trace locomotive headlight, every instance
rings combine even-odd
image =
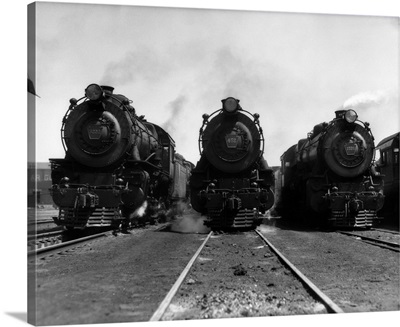
[[[85,90],[85,96],[90,100],[95,101],[100,99],[103,95],[103,91],[101,87],[99,85],[95,84],[90,84]]]
[[[228,99],[223,100],[223,109],[229,113],[231,113],[235,112],[238,108],[238,101],[235,99],[231,97],[227,98]]]
[[[356,112],[354,110],[350,109],[351,110],[347,110],[345,114],[345,117],[344,117],[348,123],[353,123],[357,120],[358,116]]]

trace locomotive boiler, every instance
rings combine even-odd
[[[253,228],[261,223],[262,218],[259,213],[265,213],[274,204],[274,195],[271,187],[274,181],[273,172],[263,157],[264,147],[264,139],[262,129],[259,123],[259,115],[250,113],[242,109],[237,98],[229,97],[222,101],[222,108],[209,115],[203,114],[203,123],[199,133],[199,141],[200,159],[192,172],[190,180],[191,202],[193,208],[207,217],[204,223],[213,229],[246,228]]]
[[[129,99],[123,95],[113,93],[114,87],[91,84],[85,90],[85,96],[79,99],[71,99],[69,107],[62,121],[61,136],[66,156],[62,159],[50,159],[52,174],[52,183],[51,192],[54,203],[59,207],[59,216],[54,218],[56,223],[69,229],[99,226],[127,227],[135,223],[147,212],[153,213],[160,207],[168,207],[172,201],[186,198],[186,186],[189,174],[187,162],[180,156],[175,153],[175,142],[167,132],[155,124],[147,122],[143,116],[138,117]]]
[[[328,123],[317,124],[305,139],[301,139],[281,156],[281,169],[282,183],[281,202],[278,206],[284,217],[292,219],[302,219],[308,222],[327,224],[333,226],[369,227],[378,223],[380,219],[376,213],[382,208],[384,200],[382,177],[376,172],[374,158],[375,152],[374,139],[368,123],[358,120],[358,115],[353,109],[347,110],[338,110],[334,119]]]

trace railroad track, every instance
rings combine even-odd
[[[150,319],[150,321],[159,321],[162,317],[170,304],[173,298],[179,289],[186,277],[205,245],[208,241],[213,233],[211,231],[206,238],[200,246],[180,275],[166,296]]]
[[[313,292],[317,299],[323,303],[327,309],[329,313],[341,313],[345,312],[326,295],[314,284],[298,269],[281,253],[273,246],[271,242],[268,241],[266,237],[256,230],[256,232],[263,240],[269,247],[278,257],[281,261],[282,260],[285,264],[301,281],[303,283]]]
[[[38,225],[51,224],[55,224],[55,223],[53,218],[42,218],[44,219],[37,220],[35,223]]]
[[[28,250],[31,251],[35,250],[56,244],[60,243],[62,242],[63,234],[63,230],[59,230],[57,231],[43,232],[31,235],[28,235]]]
[[[387,233],[397,235],[399,235],[399,231],[384,229],[377,228],[373,228],[370,230],[377,231]]]
[[[382,248],[388,249],[396,252],[400,252],[400,244],[398,243],[384,240],[373,237],[366,236],[359,233],[340,231],[337,232],[341,234],[349,236],[359,239],[364,242],[373,245],[378,246]],[[388,231],[383,231],[386,232]]]
[[[343,313],[344,311],[327,296],[303,274],[268,241],[259,231],[255,231],[255,233],[268,247],[284,265],[291,270],[291,271],[304,286],[308,292],[313,294],[314,298],[325,306],[326,312],[333,313]],[[209,241],[212,236],[213,238],[213,232],[210,232],[207,237],[198,249],[172,287],[150,319],[150,321],[160,321],[168,310],[176,295],[186,279],[189,272],[195,264],[196,260],[199,258],[200,254]],[[196,281],[190,280],[185,282],[193,285]],[[224,235],[219,235],[219,237],[224,237]]]
[[[397,308],[396,282],[399,268],[391,268],[397,253],[387,251],[385,259],[353,261],[353,256],[346,251],[355,242],[349,237],[333,233],[312,233],[284,230],[280,232],[278,228],[259,228],[260,232],[282,252],[333,300],[340,304],[339,310],[329,299],[316,300],[314,286],[304,287],[307,279],[293,275],[292,269],[285,267],[287,261],[273,251],[270,244],[261,239],[257,232],[196,234],[180,232],[163,227],[146,230],[116,238],[106,238],[91,242],[89,246],[76,246],[70,251],[62,249],[56,251],[74,255],[66,256],[67,260],[51,260],[53,256],[49,255],[35,261],[38,268],[37,279],[39,284],[50,285],[37,290],[39,324],[105,323],[104,312],[108,312],[107,321],[119,322],[188,320],[193,319],[278,316],[302,314],[325,314],[329,312],[365,312],[370,310],[369,302],[382,303],[387,290],[392,290],[394,300],[382,307],[376,306],[373,311]],[[380,249],[358,242],[355,247],[367,255],[373,252],[382,253]],[[85,303],[88,294],[97,299],[72,311],[68,309],[76,303]],[[353,273],[356,267],[361,272],[365,270],[366,274]],[[75,279],[79,281],[79,287],[69,287],[75,283]],[[346,244],[336,246],[337,241]],[[312,252],[313,244],[319,244]],[[70,273],[60,275],[63,270]],[[47,296],[54,293],[52,300]],[[62,294],[69,294],[68,298]],[[353,293],[357,299],[353,300]]]
[[[61,226],[57,226],[52,218],[40,218],[42,219],[37,219],[29,221],[28,224],[28,233],[29,235],[33,235],[36,233],[48,231],[62,230],[65,229]]]
[[[90,240],[106,236],[113,232],[107,231],[87,236],[81,237],[67,241],[62,242],[60,239],[62,232],[43,233],[44,234],[43,239],[38,243],[43,243],[43,246],[38,246],[34,249],[28,251],[28,256],[32,257],[40,254],[58,251],[65,249],[70,248]],[[57,239],[59,241],[53,241],[53,239]],[[38,236],[41,237],[40,233]]]
[[[50,231],[45,230],[36,234],[28,234],[28,255],[31,256],[35,254],[39,254],[52,251],[61,249],[64,247],[70,247],[71,245],[78,244],[85,241],[101,237],[112,233],[116,233],[116,231],[106,227],[104,231],[98,232],[93,231],[88,233],[84,231],[83,234],[74,234],[73,232],[64,230],[65,229],[60,230]]]

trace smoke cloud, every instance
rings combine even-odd
[[[376,142],[378,142],[384,138],[399,131],[400,130],[399,113],[399,97],[398,92],[394,89],[384,89],[380,90],[359,93],[346,100],[343,105],[343,109],[353,109],[357,111],[360,120],[362,121],[371,123],[371,129]]]
[[[211,230],[206,226],[204,224],[205,217],[195,211],[188,205],[184,203],[179,204],[182,215],[178,217],[172,222],[171,227],[171,231],[183,233],[207,233]]]
[[[127,52],[123,58],[118,61],[109,62],[101,79],[101,84],[112,85],[123,85],[139,81],[140,82],[146,81],[147,82],[157,82],[162,78],[166,76],[170,70],[163,59],[163,57],[160,53],[156,53],[152,50],[146,48],[142,48],[134,51]]]
[[[397,93],[396,93],[391,90],[375,90],[377,91],[362,92],[351,97],[343,103],[343,109],[348,109],[352,108],[361,109],[368,109],[372,107],[380,107],[384,105],[387,105],[394,101],[396,96],[398,97]]]
[[[145,214],[148,204],[146,200],[142,205],[142,206],[135,210],[133,214],[131,215],[134,217],[143,217],[144,213]]]
[[[176,99],[172,101],[168,104],[167,108],[170,109],[170,116],[165,123],[162,124],[162,127],[167,131],[175,131],[180,124],[181,120],[181,114],[184,113],[185,105],[188,101],[186,96],[182,95],[179,95]]]

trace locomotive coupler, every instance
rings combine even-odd
[[[233,195],[226,199],[225,203],[225,207],[226,209],[231,211],[238,210],[241,206],[241,199]]]
[[[98,200],[99,200],[97,195],[91,194],[87,193],[89,194],[77,194],[74,206],[75,209],[79,207],[82,208],[93,208],[97,206],[99,202]]]
[[[356,198],[351,198],[347,204],[347,207],[351,215],[357,215],[358,212],[363,209],[363,202],[359,200]]]

